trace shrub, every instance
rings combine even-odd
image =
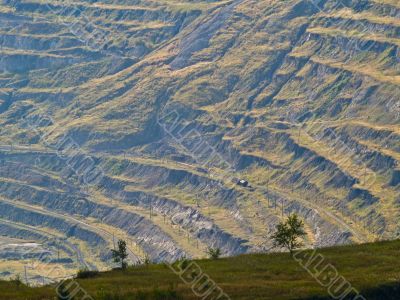
[[[9,281],[13,282],[16,285],[17,289],[22,285],[23,285],[23,283],[19,274],[17,274],[14,278]]]
[[[145,266],[146,265],[147,266],[151,264],[151,260],[149,256],[146,254],[143,262]]]
[[[211,247],[207,249],[207,254],[208,254],[210,258],[215,260],[217,259],[221,256],[221,252],[220,248],[211,248]]]
[[[95,277],[99,275],[99,272],[97,271],[93,271],[85,269],[81,269],[83,270],[79,270],[76,276],[76,278],[80,279],[84,279],[91,278]]]

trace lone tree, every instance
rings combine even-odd
[[[273,243],[274,247],[282,247],[288,249],[291,255],[293,255],[293,251],[297,248],[301,247],[303,245],[298,239],[306,234],[304,230],[304,225],[303,221],[298,218],[297,214],[293,214],[288,216],[287,220],[278,224],[276,228],[278,230],[272,235]]]
[[[126,242],[123,240],[119,240],[118,243],[118,248],[116,251],[115,249],[111,250],[114,261],[114,262],[119,263],[121,263],[121,269],[126,269],[127,265],[126,261],[124,260],[128,257],[127,250]]]

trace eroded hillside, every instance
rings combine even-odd
[[[295,211],[306,221],[307,234],[306,245],[316,247],[400,236],[400,147],[400,50],[400,4],[389,0],[347,1],[286,1],[270,0],[202,1],[146,0],[72,1],[28,0],[24,1],[3,1],[0,10],[1,49],[0,80],[1,163],[0,168],[0,231],[9,238],[38,242],[48,252],[54,264],[60,263],[68,270],[84,266],[106,268],[110,266],[109,249],[117,237],[129,240],[131,261],[135,261],[148,255],[155,261],[173,260],[182,256],[203,257],[205,247],[219,247],[227,255],[271,249],[272,244],[266,237],[285,215]],[[248,180],[251,187],[236,185],[238,179]],[[98,172],[87,172],[89,166]]]

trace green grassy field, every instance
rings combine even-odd
[[[328,284],[341,276],[347,281],[346,286],[355,288],[365,299],[400,299],[400,241],[394,241],[369,244],[344,246],[317,250],[313,255],[322,254],[311,263],[309,268],[325,286],[320,285],[299,263],[300,257],[305,261],[309,261],[309,255],[313,251],[302,252],[293,258],[285,253],[244,255],[216,260],[201,260],[195,261],[200,269],[194,266],[191,262],[183,264],[175,264],[175,268],[181,266],[186,270],[182,275],[188,281],[196,280],[206,273],[231,299],[330,299],[328,290],[334,291],[339,284]],[[192,287],[200,285],[186,284],[166,265],[161,264],[136,267],[131,267],[126,271],[117,270],[98,274],[95,278],[79,279],[75,282],[95,299],[201,299],[194,294]],[[0,299],[54,299],[57,290],[53,285],[40,288],[30,288],[23,286],[18,286],[13,282],[0,282]],[[208,287],[212,287],[212,282],[208,281]],[[321,259],[321,264],[315,263]],[[71,291],[75,288],[67,288]],[[353,296],[345,299],[353,299]],[[73,299],[82,299],[78,297]]]

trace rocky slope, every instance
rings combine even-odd
[[[148,255],[155,261],[173,260],[183,256],[202,257],[206,247],[220,247],[225,255],[270,250],[271,242],[265,238],[285,215],[295,211],[305,220],[308,234],[305,244],[316,247],[398,237],[400,233],[400,184],[398,162],[400,158],[400,5],[394,0],[321,1],[291,0],[165,1],[126,0],[92,1],[15,0],[2,2],[0,9],[0,191],[1,217],[0,230],[11,237],[44,242],[45,233],[73,240],[82,250],[82,259],[72,258],[76,268],[86,257],[91,265],[110,266],[108,251],[118,237],[129,241],[132,263]],[[247,180],[251,187],[236,185],[239,179]]]

